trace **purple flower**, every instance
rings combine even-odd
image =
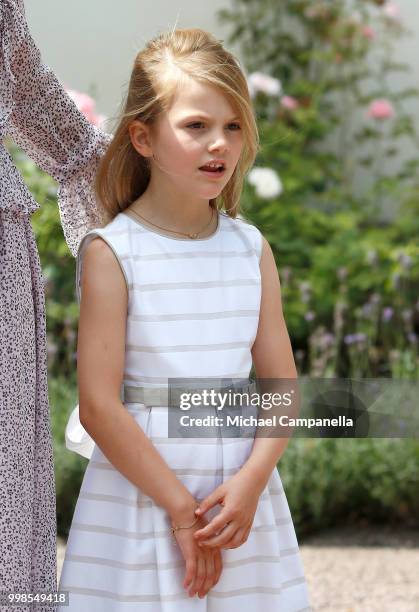
[[[359,343],[364,342],[367,338],[366,334],[364,333],[356,333],[355,336],[355,341]]]
[[[366,340],[367,336],[363,333],[358,332],[358,333],[353,334],[349,334],[344,337],[344,342],[349,345],[351,344],[364,342]]]
[[[311,321],[314,320],[315,316],[315,313],[312,311],[307,311],[304,316],[307,321]]]
[[[335,337],[333,333],[328,332],[323,334],[322,334],[319,339],[319,344],[322,348],[326,348],[333,345],[335,341]]]
[[[409,342],[413,345],[417,344],[418,342],[418,338],[417,334],[413,332],[409,332],[408,337]]]
[[[394,312],[393,308],[389,307],[386,307],[383,309],[382,316],[383,321],[387,322],[388,321],[393,317]]]
[[[369,301],[362,306],[362,315],[367,318],[368,318],[371,316],[372,316],[374,308],[373,305]]]

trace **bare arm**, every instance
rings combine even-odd
[[[190,521],[196,504],[194,498],[169,467],[146,435],[123,405],[119,396],[122,381],[125,352],[126,323],[128,298],[126,284],[121,270],[109,246],[100,239],[95,239],[86,248],[84,259],[78,340],[78,370],[80,421],[115,468],[159,505],[166,509],[173,522],[182,523]]]
[[[261,379],[297,379],[297,373],[291,345],[282,310],[280,282],[273,254],[269,244],[264,237],[260,266],[262,283],[262,293],[258,331],[252,350],[252,355],[257,377]],[[286,448],[289,438],[278,438],[256,437],[250,456],[241,469],[244,472],[248,472],[263,491],[272,472]]]
[[[40,53],[29,31],[24,12],[23,0],[0,0],[0,103],[2,107],[0,122],[3,134],[7,134],[34,160],[37,165],[59,182],[59,204],[64,235],[71,252],[76,255],[79,242],[88,230],[102,225],[104,212],[96,200],[94,189],[94,178],[98,164],[111,138],[88,122],[76,106],[50,68],[43,63]]]

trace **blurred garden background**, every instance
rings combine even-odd
[[[225,44],[239,50],[254,101],[262,145],[254,168],[248,175],[243,196],[243,214],[259,227],[272,246],[280,275],[284,312],[300,376],[322,377],[418,379],[419,369],[419,134],[411,108],[419,99],[416,82],[399,88],[399,74],[409,74],[409,62],[394,61],[394,48],[411,34],[398,4],[379,0],[326,1],[316,0],[231,0],[216,15],[228,33]],[[419,520],[419,440],[409,439],[294,439],[278,465],[299,537],[338,524],[380,523],[417,527]],[[59,535],[67,535],[87,460],[65,449],[64,430],[69,415],[77,402],[76,373],[76,342],[78,311],[75,295],[75,263],[63,239],[56,198],[57,185],[11,144],[11,151],[27,183],[41,207],[32,217],[45,279],[48,333],[49,386],[54,442]],[[70,92],[77,104],[91,121],[105,125],[95,106],[92,91]]]

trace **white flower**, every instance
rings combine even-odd
[[[250,74],[247,79],[249,90],[251,97],[254,97],[258,91],[260,91],[270,96],[279,96],[282,90],[281,82],[277,79],[271,76],[264,73],[259,72],[255,72]]]
[[[401,16],[401,12],[400,8],[397,4],[396,2],[390,1],[383,6],[383,12],[386,17],[393,20],[399,20]]]
[[[256,192],[259,197],[269,199],[279,196],[283,190],[283,185],[278,175],[273,169],[269,168],[255,167],[248,173],[248,182],[255,187]]]

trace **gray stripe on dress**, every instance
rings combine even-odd
[[[254,286],[260,284],[260,279],[251,278],[247,279],[234,279],[222,281],[219,280],[215,281],[190,281],[178,282],[156,283],[148,283],[144,284],[136,283],[131,283],[129,288],[133,290],[146,291],[175,290],[188,289],[194,289],[192,290],[214,288],[242,286]]]
[[[150,603],[160,601],[175,601],[184,599],[191,600],[186,591],[169,595],[163,596],[159,594],[135,595],[122,595],[112,592],[99,589],[94,589],[83,587],[76,587],[69,585],[60,585],[60,590],[71,593],[94,596],[98,597],[111,599],[123,602],[135,602]],[[255,594],[279,594],[288,587],[288,583],[283,583],[282,587],[266,587],[262,586],[248,587],[222,592],[213,590],[212,589],[206,597],[223,598],[224,599],[237,596]],[[289,582],[297,584],[305,583],[305,578],[301,577]]]
[[[112,527],[103,526],[94,524],[86,524],[74,522],[72,525],[72,529],[90,533],[97,533],[117,536],[135,540],[139,540],[161,538],[167,538],[172,537],[171,532],[169,528],[159,531],[140,532],[128,531]],[[277,527],[292,521],[291,517],[284,519],[276,519],[274,525],[262,525],[250,528],[250,533],[272,532],[277,530]]]
[[[168,378],[166,377],[142,376],[139,376],[127,373],[124,373],[124,381],[148,382],[158,384],[168,384]],[[215,376],[215,378],[240,379],[248,379],[248,372],[241,372],[239,373],[227,374],[223,373],[218,376]]]
[[[114,503],[126,506],[137,507],[153,507],[153,501],[151,500],[138,501],[117,496],[105,494],[93,493],[83,491],[79,493],[79,498],[100,502]],[[283,489],[274,489],[271,491],[266,491],[259,497],[259,501],[268,501],[271,496],[281,495],[285,494]],[[197,502],[199,503],[203,502],[203,498],[196,497]]]
[[[128,319],[131,321],[136,321],[153,322],[166,321],[187,320],[185,321],[216,319],[231,318],[255,316],[259,316],[259,310],[253,310],[222,311],[217,312],[203,313],[177,313],[171,314],[149,315],[136,315],[128,314]]]
[[[249,341],[240,341],[238,342],[231,342],[212,344],[208,345],[203,344],[193,345],[158,346],[141,346],[130,344],[126,344],[126,350],[130,351],[152,353],[181,352],[208,351],[227,350],[231,350],[239,348],[248,348],[251,346]]]
[[[158,594],[156,595],[149,594],[145,595],[122,595],[108,591],[83,587],[78,587],[70,585],[60,585],[60,591],[67,591],[71,594],[77,594],[85,596],[98,597],[104,599],[110,599],[121,602],[147,603],[158,602],[163,600],[167,600],[168,595],[164,597]],[[183,599],[189,598],[186,592],[170,596],[170,600]]]
[[[113,495],[91,493],[82,491],[79,495],[79,498],[96,501],[103,502],[117,503],[125,506],[140,507],[152,507],[152,500],[146,500],[142,501],[138,500],[133,500]]]
[[[215,258],[219,259],[225,257],[225,258],[240,257],[247,258],[258,254],[254,248],[243,251],[192,251],[172,253],[168,252],[169,253],[145,254],[131,256],[132,260],[137,261],[139,260],[144,261],[154,261],[184,259],[209,258],[207,259]]]
[[[171,438],[154,436],[150,438],[152,442],[160,444],[175,444],[179,445],[181,443],[205,444],[209,444],[214,445],[214,438],[189,438],[185,439],[179,438]],[[243,442],[244,438],[223,438],[223,445],[230,444],[237,444]],[[181,440],[187,440],[187,442],[181,442]],[[220,438],[218,437],[215,439],[220,440]]]
[[[224,469],[220,468],[215,470],[213,469],[184,468],[172,468],[173,472],[178,475],[191,475],[214,476],[229,475],[233,475],[239,470],[241,466],[239,466],[236,468]],[[101,462],[92,460],[91,459],[88,465],[95,469],[113,471],[117,471],[115,467],[110,463]]]
[[[66,561],[70,561],[80,563],[107,566],[129,571],[148,570],[156,569],[163,570],[170,570],[185,566],[184,560],[174,562],[160,563],[155,562],[145,563],[129,563],[103,557],[92,556],[71,554],[66,554]],[[289,550],[292,550],[294,555],[298,553],[298,548],[293,549],[284,549],[279,551],[280,555],[255,555],[233,561],[223,561],[223,568],[234,568],[239,567],[253,563],[281,563],[281,556],[287,556],[283,553],[288,553]]]

